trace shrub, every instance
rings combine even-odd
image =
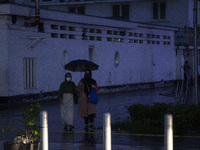
[[[193,105],[189,106],[179,105],[175,105],[163,103],[155,103],[152,105],[135,104],[128,107],[129,116],[123,124],[119,122],[118,123],[113,125],[116,129],[119,125],[121,130],[129,130],[133,132],[138,132],[159,133],[163,133],[164,131],[164,118],[165,114],[172,114],[173,116],[173,127],[175,131],[179,131],[177,133],[183,134],[185,130],[199,130],[200,128],[200,120],[199,122],[200,114],[200,106]]]

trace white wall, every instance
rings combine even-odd
[[[7,49],[9,56],[8,70],[9,74],[9,96],[15,95],[35,93],[57,91],[61,82],[64,81],[64,74],[69,71],[64,70],[61,64],[63,53],[65,50],[68,52],[70,60],[79,59],[89,59],[89,55],[88,50],[90,45],[95,45],[96,62],[99,66],[99,70],[93,72],[93,76],[100,86],[105,86],[127,84],[150,82],[155,82],[163,80],[174,80],[176,76],[175,65],[174,35],[174,31],[168,28],[164,30],[160,29],[153,29],[145,25],[117,21],[99,18],[82,16],[71,14],[67,14],[53,11],[52,16],[50,11],[42,11],[41,23],[44,23],[44,33],[38,32],[37,26],[35,27],[24,27],[24,22],[23,17],[19,17],[18,21],[14,26],[9,19],[8,25],[10,26],[10,30],[8,30],[8,39],[9,45]],[[37,59],[37,87],[32,89],[25,89],[23,83],[23,58],[32,57]],[[101,34],[95,33],[86,33],[87,35],[96,36],[101,36],[103,41],[81,40],[82,31],[81,30],[82,27],[99,29],[103,30]],[[51,29],[51,24],[68,26],[66,27],[72,26],[76,27],[76,31],[64,31],[59,29],[57,30]],[[63,34],[63,33],[76,35],[76,39],[70,39],[52,38],[51,33]],[[127,33],[125,36],[108,35],[106,30],[120,31],[126,29]],[[27,38],[29,37],[42,37],[44,38],[34,45],[32,49],[27,47],[34,41]],[[118,51],[120,55],[120,63],[118,67],[114,67],[114,56],[116,51]],[[106,37],[117,37],[124,38],[124,42],[108,42]],[[83,73],[76,73],[72,73],[73,77],[73,81],[77,84],[79,80],[83,77]],[[128,43],[128,39],[139,39],[143,40],[144,44],[136,43]],[[127,32],[142,33],[144,37],[139,37],[129,36]],[[155,39],[147,37],[147,34],[156,35],[160,35],[160,38]],[[156,41],[160,41],[160,44],[147,44],[147,40]],[[169,41],[170,45],[163,45],[163,41]],[[163,39],[163,36],[170,36],[170,39]],[[8,78],[4,76],[2,80],[6,80]]]

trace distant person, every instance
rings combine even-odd
[[[95,88],[94,89],[97,93],[99,90],[99,88],[97,83],[93,78],[92,80],[92,75],[91,70],[87,69],[85,72],[84,78],[80,80],[80,81],[77,88],[80,95],[79,98],[79,116],[83,118],[84,118],[85,122],[85,130],[88,130],[90,126],[90,128],[95,129],[94,123],[94,119],[96,116],[96,104],[95,104],[88,102],[90,92],[91,88]],[[87,87],[87,85],[89,87],[89,91]]]
[[[61,110],[62,123],[65,125],[64,128],[67,132],[69,127],[70,132],[73,128],[74,129],[73,123],[74,107],[74,100],[73,93],[75,93],[77,92],[75,83],[72,80],[72,75],[70,73],[66,73],[65,76],[65,81],[61,83],[59,90],[59,98]]]
[[[191,68],[188,63],[188,61],[185,61],[184,68],[184,80],[188,82],[189,83],[191,79]]]

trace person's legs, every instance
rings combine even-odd
[[[95,126],[93,125],[94,121],[94,114],[91,114],[90,116],[89,114],[90,126],[93,130],[94,128],[95,130]]]
[[[89,127],[88,122],[89,118],[88,117],[84,117],[85,123],[85,130],[88,130]]]

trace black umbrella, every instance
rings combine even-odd
[[[86,60],[78,59],[79,60],[74,60],[65,65],[65,69],[68,70],[75,72],[83,72],[87,69],[94,70],[98,70],[98,67],[100,67],[96,64],[90,61]]]

